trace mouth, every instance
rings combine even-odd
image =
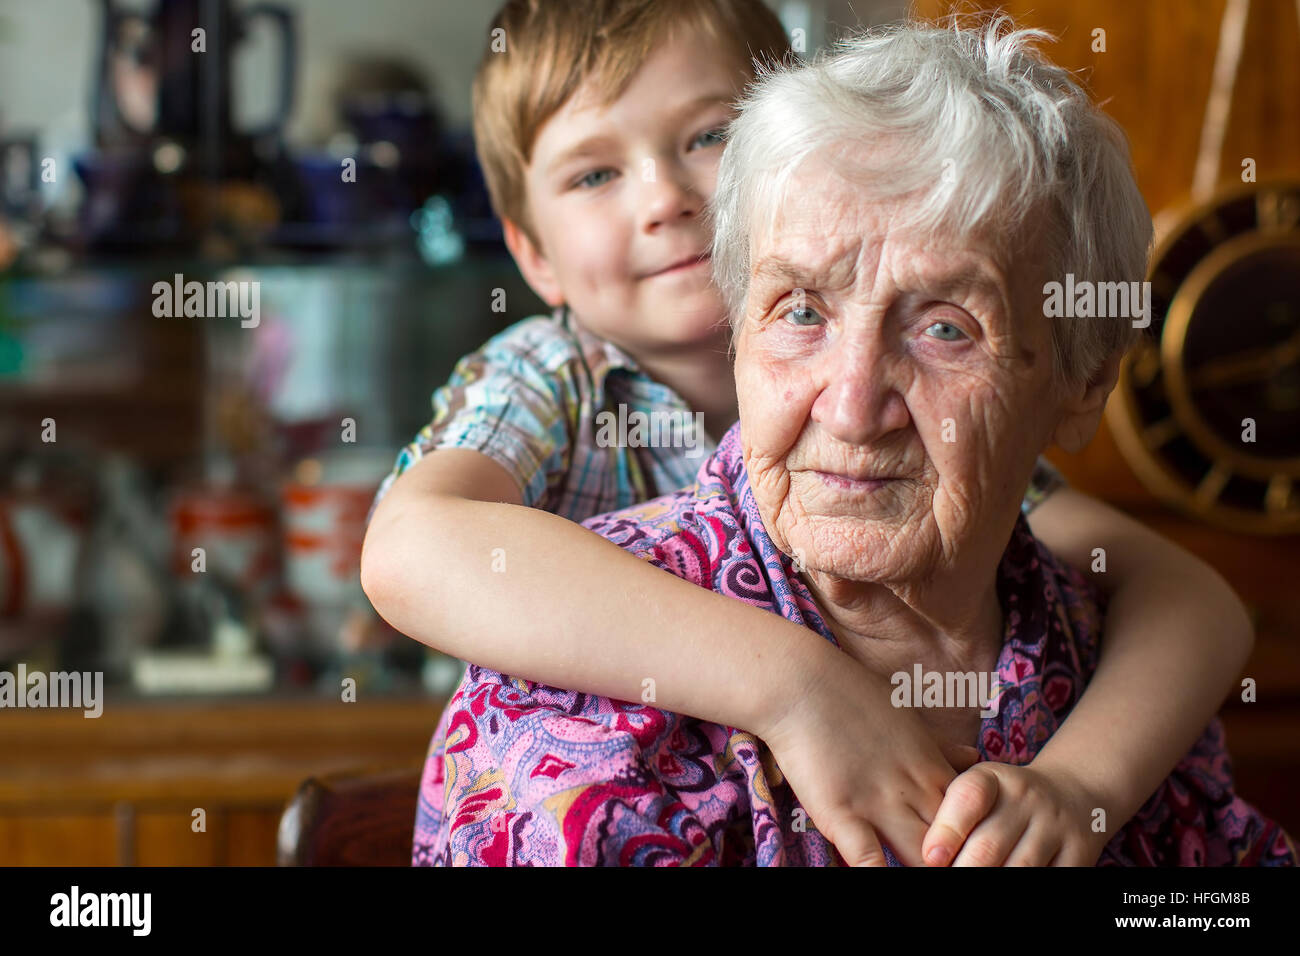
[[[894,476],[864,476],[858,477],[828,472],[813,470],[820,480],[829,487],[841,490],[864,492],[873,492],[881,489],[894,482],[902,480]]]
[[[706,265],[710,260],[710,254],[706,252],[701,254],[696,254],[680,259],[661,269],[646,274],[643,278],[652,278],[661,276],[681,274]]]

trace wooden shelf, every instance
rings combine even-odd
[[[420,765],[445,701],[420,697],[349,703],[315,700],[266,700],[106,702],[101,718],[87,719],[78,711],[0,711],[0,826],[0,865],[231,864],[272,865],[275,860],[275,835],[282,809],[306,778],[351,769]],[[192,830],[194,809],[202,807],[208,820],[205,833]]]

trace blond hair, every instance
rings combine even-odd
[[[490,25],[487,49],[479,65],[473,85],[473,126],[476,150],[496,215],[519,225],[535,243],[538,239],[526,213],[525,173],[539,129],[590,79],[602,106],[617,100],[655,48],[679,29],[702,29],[715,39],[741,70],[753,78],[755,61],[774,64],[786,59],[790,46],[779,20],[760,0],[507,0]]]

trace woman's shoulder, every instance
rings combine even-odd
[[[765,532],[744,470],[738,425],[733,425],[698,471],[694,482],[685,489],[586,520],[584,525],[643,560],[696,585],[787,617],[833,639],[821,624],[811,597],[793,575],[789,558],[778,550]]]
[[[710,587],[714,572],[730,549],[729,543],[741,533],[733,510],[725,499],[718,496],[702,497],[697,485],[657,497],[627,508],[595,516],[583,522],[584,526],[638,557],[700,586]]]
[[[621,509],[593,516],[582,522],[584,526],[633,554],[702,587],[712,587],[714,574],[729,554],[738,548],[744,533],[739,520],[736,489],[727,465],[730,444],[725,440],[701,466],[694,481],[686,487]]]

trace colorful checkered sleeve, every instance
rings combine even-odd
[[[506,469],[518,484],[525,506],[537,505],[552,482],[560,480],[569,468],[571,449],[571,421],[578,401],[566,384],[570,381],[563,367],[554,367],[565,351],[554,324],[547,319],[532,319],[516,324],[458,362],[449,381],[432,394],[433,417],[399,453],[391,473],[383,481],[371,507],[371,513],[398,476],[430,452],[442,448],[466,448],[484,453]]]

